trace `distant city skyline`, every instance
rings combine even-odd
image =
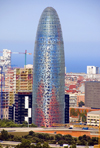
[[[8,49],[14,52],[14,51],[19,52],[25,52],[25,50],[32,53],[32,55],[31,56],[27,55],[27,64],[33,64],[33,53],[37,27],[38,23],[42,10],[46,7],[50,6],[57,10],[60,19],[63,35],[64,42],[65,58],[65,64],[67,68],[67,72],[86,72],[87,65],[92,65],[100,67],[100,57],[99,59],[100,51],[100,16],[99,18],[100,10],[100,1],[98,0],[86,0],[82,1],[78,0],[65,0],[61,1],[61,0],[50,1],[42,0],[44,1],[39,0],[35,1],[31,0],[27,1],[28,0],[16,0],[18,1],[10,0],[0,0],[0,51],[3,51],[3,49]],[[25,62],[25,56],[23,55],[14,55],[13,53],[12,58],[12,65],[16,65],[18,67],[23,67]],[[2,56],[2,53],[0,53],[0,56]]]

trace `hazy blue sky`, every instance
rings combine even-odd
[[[46,7],[50,6],[55,8],[57,12],[60,19],[62,29],[63,33],[64,44],[65,56],[65,61],[68,73],[69,72],[86,72],[86,66],[88,65],[92,65],[100,67],[100,0],[0,0],[0,52],[4,49],[8,49],[12,51],[16,51],[23,52],[27,49],[27,51],[32,53],[32,55],[27,55],[27,64],[33,64],[33,57],[34,45],[36,34],[37,28],[41,14]],[[12,65],[15,65],[23,67],[25,60],[25,59],[24,55],[16,55],[12,54]]]

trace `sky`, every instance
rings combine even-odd
[[[28,53],[32,53],[32,55],[27,55],[27,64],[33,64],[33,60],[34,46],[37,29],[40,17],[44,9],[49,6],[54,8],[57,12],[60,20],[62,31],[64,43],[65,61],[65,65],[67,69],[67,72],[85,72],[86,74],[86,67],[89,66],[96,66],[100,67],[100,0],[0,0],[0,51],[3,51],[3,49],[8,49],[12,51],[13,52],[22,52],[24,53],[26,49]],[[12,54],[12,58],[11,63],[13,67],[24,67],[25,61],[25,54]],[[0,53],[0,56],[2,56],[2,53]]]

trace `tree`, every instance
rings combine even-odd
[[[86,117],[83,113],[82,117],[82,121],[85,122],[86,122]]]
[[[74,108],[71,108],[70,112],[70,116],[78,116],[77,110],[76,112]]]
[[[44,135],[44,139],[47,140],[51,139],[50,138],[49,134],[45,133]]]
[[[32,123],[30,126],[31,127],[36,127],[38,126]]]
[[[84,114],[85,112],[85,115],[87,115],[87,111],[85,110]]]
[[[81,141],[82,140],[82,136],[80,136],[77,138]]]
[[[44,142],[43,147],[44,148],[50,148],[49,144],[46,142]]]
[[[3,129],[1,132],[1,136],[2,140],[7,140],[8,138],[8,132],[7,131]]]
[[[82,136],[83,140],[87,141],[87,136],[85,134]]]
[[[91,118],[90,120],[90,126],[91,124]]]
[[[95,120],[95,125],[97,125],[97,120]]]
[[[0,143],[0,148],[4,148],[3,147]]]
[[[31,148],[35,148],[37,147],[33,144],[29,147]]]
[[[35,143],[37,143],[41,141],[42,140],[37,137],[33,137],[33,138],[32,142]]]
[[[76,137],[73,138],[76,144],[77,141],[77,138]]]
[[[60,140],[59,142],[58,140],[58,144],[61,146],[63,146],[64,142],[64,140]]]
[[[77,143],[77,145],[86,145],[88,143],[86,141],[82,139],[83,140],[79,140]]]
[[[54,136],[50,136],[50,140],[54,140]]]
[[[14,136],[13,140],[16,141],[20,141],[21,143],[22,137],[20,136]]]
[[[22,125],[22,127],[27,127],[28,126],[28,122],[26,121],[24,121]]]
[[[76,145],[74,144],[73,143],[72,148],[76,148]]]
[[[39,141],[36,145],[36,148],[42,148],[41,143]]]
[[[47,138],[46,137],[44,133],[39,133],[38,136],[38,138],[43,139]],[[48,138],[48,135],[47,136]]]
[[[35,133],[33,131],[29,131],[29,135],[31,135],[31,136]]]
[[[64,140],[69,141],[71,142],[73,139],[71,135],[67,134],[68,135],[63,136]]]
[[[9,146],[4,147],[7,148],[9,148]]]
[[[10,134],[8,134],[8,140],[11,141],[14,137],[14,135]]]
[[[91,140],[93,139],[89,140],[88,144],[89,146],[93,146],[94,144],[95,143]]]
[[[79,107],[81,107],[85,105],[86,104],[82,101],[81,100],[78,104]]]
[[[55,140],[58,141],[62,139],[62,135],[61,134],[57,134],[56,136],[55,134]]]
[[[14,148],[30,148],[31,144],[31,142],[29,140],[23,139],[21,144],[18,145]]]

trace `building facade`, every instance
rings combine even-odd
[[[94,125],[99,126],[100,113],[100,109],[99,111],[92,111],[87,113],[87,125],[93,125],[96,126]]]
[[[91,79],[97,78],[97,74],[99,74],[99,67],[93,66],[87,66],[87,77],[89,78],[93,78]]]
[[[64,92],[65,82],[64,84],[65,71],[64,50],[64,48],[62,34],[60,22],[56,10],[51,7],[47,7],[43,12],[39,21],[36,38],[34,52],[33,73],[33,93],[32,114],[32,122],[37,125],[40,126],[50,127],[54,123],[64,123],[64,99],[65,97]]]
[[[69,106],[72,107],[76,107],[77,105],[77,94],[69,94]]]
[[[0,104],[1,102],[0,111],[0,119],[8,119],[8,115],[9,105],[9,93],[7,92],[0,92],[1,94],[0,93],[1,99]]]
[[[5,49],[3,49],[3,56],[0,56],[0,66],[4,67],[3,68],[3,72],[6,72],[7,68],[10,68],[11,66],[11,50]]]
[[[69,123],[69,94],[65,94],[65,123]]]
[[[84,102],[85,105],[85,94],[80,93],[82,94],[77,94],[77,108],[79,106],[79,102],[82,102],[80,101]]]
[[[88,107],[100,109],[100,82],[98,81],[96,82],[92,81],[88,81],[86,82],[85,83],[85,106]]]
[[[87,74],[99,74],[99,67],[93,66],[87,66]]]
[[[87,113],[89,112],[96,111],[100,111],[100,109],[92,109],[89,107],[70,107],[69,110],[70,118],[70,122],[80,121],[78,120],[82,121],[82,116],[83,116],[84,114],[87,120]],[[82,115],[81,117],[81,113]]]
[[[31,114],[32,104],[32,93],[28,92],[19,92],[17,96],[16,94],[15,103],[15,105],[13,107],[13,119],[15,122],[16,123],[22,124],[25,120],[26,121],[30,124],[32,123],[32,114],[31,116],[32,112]],[[11,118],[11,115],[10,116]]]
[[[26,66],[26,68],[7,68],[6,73],[2,72],[2,74],[0,74],[0,80],[1,84],[0,93],[0,119],[8,119],[10,114],[9,111],[9,105],[10,107],[10,113],[12,109],[12,105],[15,104],[15,95],[19,93],[20,92],[27,93],[25,92],[30,92],[32,93],[33,77],[33,69],[31,65],[27,65],[29,66]]]
[[[14,81],[15,87],[14,85],[15,91],[16,93],[25,91],[26,92],[32,92],[32,87],[33,81],[32,77],[33,79],[33,69],[31,68],[17,68],[14,70],[15,76],[15,83]]]

